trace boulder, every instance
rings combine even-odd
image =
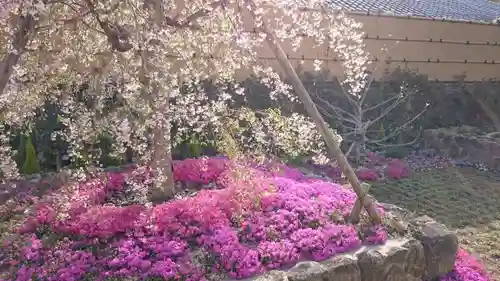
[[[414,237],[419,240],[423,247],[425,255],[426,267],[425,277],[430,280],[443,276],[450,272],[453,268],[456,260],[456,256],[459,248],[459,243],[457,235],[442,224],[438,223],[427,215],[413,219],[410,223],[414,226]]]

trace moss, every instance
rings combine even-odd
[[[397,205],[405,208],[420,215],[432,215],[441,222],[451,227],[474,226],[481,225],[483,220],[493,221],[499,218],[497,214],[500,204],[500,179],[498,175],[491,173],[484,173],[472,168],[451,168],[413,173],[406,179],[374,183],[370,192],[379,201]]]

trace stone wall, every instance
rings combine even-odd
[[[389,281],[411,281],[434,280],[449,273],[454,266],[458,249],[458,237],[443,225],[426,216],[411,219],[408,225],[412,232],[411,236],[404,238],[390,239],[386,244],[378,246],[365,246],[355,252],[339,255],[322,262],[315,262],[307,261],[296,264],[293,268],[284,271],[278,270],[272,271],[252,279],[260,281]]]
[[[444,155],[461,161],[465,161],[474,164],[482,164],[493,170],[500,170],[500,135],[493,133],[485,133],[476,128],[465,126],[457,127],[434,129],[424,131],[424,142],[426,147],[434,149]]]

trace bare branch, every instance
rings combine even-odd
[[[377,108],[390,102],[395,99],[400,98],[402,98],[398,95],[394,95],[394,96],[375,105],[367,109],[364,109],[364,111],[365,113],[372,110],[377,109]]]
[[[320,95],[315,94],[315,99],[319,100],[319,101],[330,109],[337,114],[340,113],[344,114],[350,117],[355,120],[355,116],[351,113],[339,107],[333,105],[329,102],[321,97],[320,96]],[[318,103],[316,102],[315,102],[316,104]]]
[[[389,49],[387,49],[385,50],[385,54],[383,57],[376,65],[372,72],[372,75],[370,75],[370,78],[368,82],[365,86],[365,91],[364,91],[360,101],[360,104],[363,104],[373,81],[374,81],[374,76],[373,74],[379,69],[380,65],[388,59],[389,55]],[[395,45],[392,46],[391,50],[395,48],[398,44],[398,42],[396,42]]]
[[[345,154],[346,157],[350,157],[349,156],[355,146],[356,142],[353,142],[346,153]]]
[[[361,94],[360,102],[358,103],[363,104],[370,89],[371,85],[374,80],[374,78],[373,74],[378,68],[380,64],[377,64],[377,65],[374,70],[370,76],[370,77],[366,85],[362,95]]]
[[[321,105],[316,104],[319,111],[328,118],[331,119],[340,121],[340,122],[336,124],[338,125],[345,129],[350,130],[354,130],[357,123],[355,120],[353,120],[346,118],[343,117],[338,114],[332,114],[328,111],[324,109]],[[351,124],[355,125],[353,126],[348,126],[344,124],[343,123],[343,122]]]
[[[379,120],[384,117],[389,113],[395,108],[401,104],[401,103],[407,99],[407,96],[404,96],[404,97],[397,101],[392,104],[388,107],[378,116],[373,120],[367,121],[371,124],[370,125],[375,123]]]
[[[379,147],[396,147],[412,145],[419,141],[419,135],[417,134],[413,140],[405,143],[399,144],[390,144],[380,143],[376,141],[370,141],[370,143],[375,144]],[[367,141],[369,141],[368,139]]]
[[[372,141],[372,143],[376,143],[378,144],[388,140],[393,137],[400,131],[413,122],[418,118],[424,113],[428,106],[425,107],[425,108],[412,118],[403,124],[392,131],[389,135],[384,138],[380,140],[374,141]]]
[[[359,100],[357,100],[353,99],[353,97],[346,88],[342,82],[339,82],[339,84],[342,90],[343,95],[345,96],[354,108],[356,108],[358,105],[359,104]]]

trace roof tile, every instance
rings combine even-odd
[[[359,12],[381,12],[393,15],[406,16],[415,16],[454,20],[461,20],[479,22],[491,22],[500,17],[500,4],[486,0],[364,0],[328,0],[331,5],[343,9]]]

